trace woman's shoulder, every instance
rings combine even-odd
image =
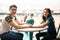
[[[55,19],[51,16],[49,17],[48,18],[49,21],[51,21]]]
[[[49,16],[48,19],[53,19],[53,17],[51,16]]]

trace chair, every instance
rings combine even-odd
[[[60,23],[56,34],[56,38],[52,39],[53,40],[60,40],[60,38],[57,38],[58,32],[59,34],[60,25]]]
[[[57,38],[57,36],[59,32],[60,27],[60,23],[56,33],[56,38],[50,39],[53,40],[60,40],[60,38]],[[46,30],[45,28],[44,30]],[[42,29],[42,31],[43,31],[43,30]],[[40,34],[40,31],[39,32]]]

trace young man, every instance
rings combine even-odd
[[[17,19],[15,15],[17,10],[17,6],[15,5],[11,5],[9,9],[10,13],[8,16],[6,16],[2,23],[2,27],[0,31],[0,35],[2,40],[23,40],[23,34],[22,33],[14,32],[10,31],[10,28],[13,27],[17,29],[25,28],[29,28],[29,25],[23,26],[25,25],[21,25],[19,24],[23,24],[25,23],[20,23]]]

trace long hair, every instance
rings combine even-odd
[[[51,10],[48,8],[43,9],[48,11],[48,17],[47,18],[51,16],[52,18]],[[44,20],[46,18],[43,14],[42,19]]]

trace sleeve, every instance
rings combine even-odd
[[[17,20],[16,16],[15,15],[15,20]]]
[[[8,23],[12,22],[12,18],[13,19],[11,16],[7,16],[6,18],[5,16],[5,21],[9,22]]]
[[[54,20],[52,19],[54,18],[50,17],[49,16],[48,21],[52,22]]]

